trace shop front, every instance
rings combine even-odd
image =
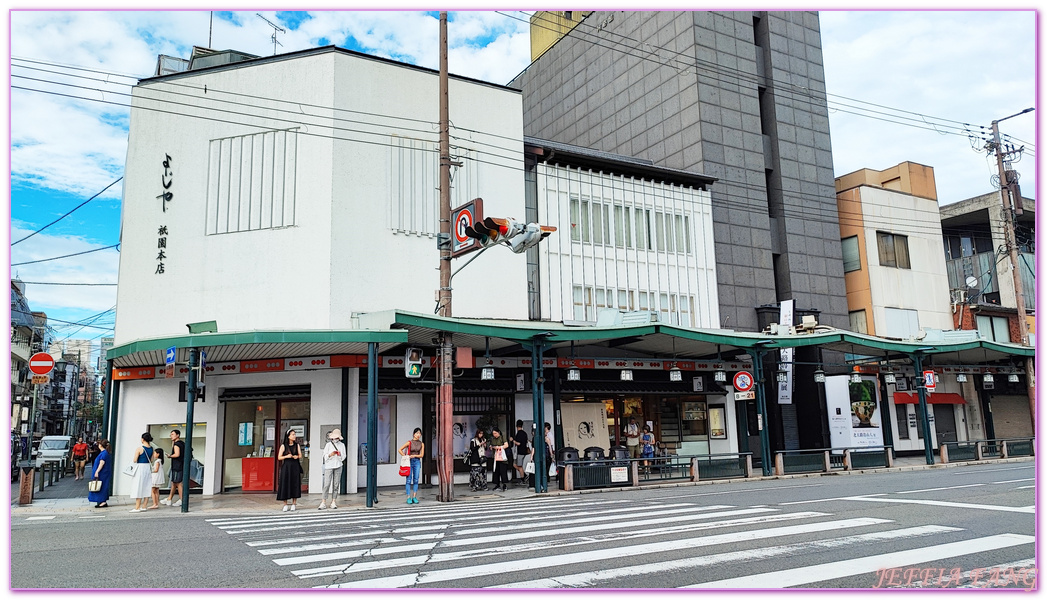
[[[308,433],[312,430],[310,416],[310,386],[290,386],[286,388],[228,388],[220,398],[225,410],[222,463],[223,467],[222,491],[275,492],[279,474],[278,451],[289,431],[294,431],[302,448],[302,492],[309,490],[311,446],[314,442]],[[339,425],[332,424],[321,428],[320,449],[327,432]]]

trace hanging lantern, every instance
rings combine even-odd
[[[627,369],[623,369],[620,373],[620,381],[633,381],[633,372]]]
[[[489,359],[486,364],[482,369],[481,374],[481,380],[486,381],[490,381],[495,379],[495,370],[492,363]]]
[[[573,367],[568,370],[567,377],[568,381],[580,381],[580,369],[576,368],[577,367]]]
[[[717,369],[714,373],[714,381],[719,383],[723,383],[727,381],[727,373],[723,370],[722,365],[717,365]]]
[[[824,384],[825,382],[825,372],[820,368],[814,371],[814,382]]]
[[[855,372],[853,374],[852,372],[850,379],[850,383],[859,384],[861,383],[861,376],[859,373]]]
[[[670,381],[674,382],[678,382],[682,381],[682,372],[674,362],[672,367],[669,372]]]
[[[992,384],[994,381],[993,375],[990,373],[985,373],[983,376],[983,382],[986,383]]]
[[[956,376],[956,381],[959,383],[963,383],[967,382],[967,377],[965,373],[958,373]]]
[[[888,372],[884,374],[884,379],[885,383],[890,384],[896,384],[896,375],[892,372]]]
[[[1019,381],[1019,377],[1017,373],[1013,371],[1008,375],[1008,382],[1011,383],[1018,383]]]

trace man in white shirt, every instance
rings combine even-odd
[[[631,458],[640,458],[640,431],[635,419],[636,418],[630,417],[629,422],[626,428],[626,443]]]

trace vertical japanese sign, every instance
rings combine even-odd
[[[171,168],[172,158],[165,154],[165,158],[162,162],[163,169],[161,177],[162,191],[157,197],[161,202],[162,213],[166,213],[167,208],[174,195],[172,190],[173,184],[173,172]],[[164,262],[167,258],[166,252],[167,246],[168,229],[166,225],[161,225],[158,229],[158,241],[157,245],[158,253],[156,258],[157,264],[154,274],[165,274],[165,266]]]
[[[782,363],[787,374],[786,381],[778,383],[778,404],[792,404],[792,385],[794,348],[785,348],[780,351],[780,362]],[[781,302],[780,310],[779,327],[792,327],[794,320],[794,300],[789,299]]]

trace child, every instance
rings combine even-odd
[[[160,507],[159,502],[159,494],[160,488],[166,484],[166,476],[163,468],[164,458],[164,454],[162,449],[156,448],[152,471],[152,506],[147,507],[150,509],[156,509]]]

